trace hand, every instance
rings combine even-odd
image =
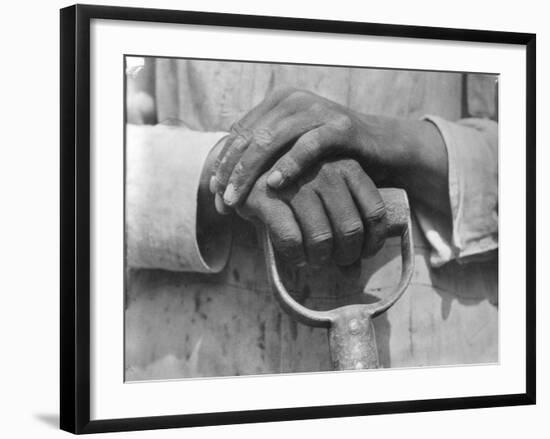
[[[267,184],[272,188],[284,188],[323,158],[334,156],[354,157],[363,167],[376,184],[404,188],[412,199],[426,204],[430,209],[449,215],[448,188],[448,161],[445,145],[436,127],[431,122],[362,115],[341,105],[306,91],[286,89],[274,93],[259,104],[233,126],[231,133],[218,157],[210,183],[210,189],[215,195],[217,210],[222,213],[227,210],[226,206],[237,206],[244,201],[258,177],[269,170]]]
[[[233,126],[232,131],[218,159],[213,187],[220,195],[224,194],[224,203],[232,207],[243,201],[256,180],[274,160],[281,156],[289,144],[294,144],[289,152],[278,160],[268,178],[268,184],[274,188],[282,187],[315,163],[322,157],[335,153],[355,157],[367,152],[371,155],[376,155],[377,145],[359,117],[347,108],[309,92],[286,89],[274,93],[253,109],[240,121]]]
[[[317,165],[295,184],[281,191],[275,191],[266,184],[267,176],[263,175],[257,180],[245,202],[236,209],[242,217],[259,219],[268,229],[275,249],[279,256],[301,267],[307,262],[314,266],[320,266],[332,256],[337,265],[349,265],[356,261],[362,254],[371,255],[375,253],[383,246],[386,236],[386,212],[384,203],[375,185],[357,162],[350,159],[342,159]]]

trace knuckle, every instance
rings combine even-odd
[[[292,233],[281,233],[272,240],[277,251],[283,258],[288,259],[293,259],[297,257],[300,253],[300,249],[302,245],[301,238],[297,235]]]
[[[322,176],[326,178],[333,179],[337,174],[338,176],[338,166],[334,163],[336,162],[331,162],[327,161],[322,163],[319,171]]]
[[[250,130],[242,125],[241,122],[236,122],[232,124],[231,129],[231,133],[229,137],[226,142],[227,144],[230,140],[233,145],[240,144],[249,140],[252,134]]]
[[[246,147],[248,143],[252,137],[252,134],[250,130],[246,129],[245,130],[238,134],[236,137],[235,141],[233,143],[232,148],[234,151],[243,152]]]
[[[286,249],[292,249],[300,245],[301,245],[301,240],[299,236],[295,234],[289,233],[284,233],[279,236],[278,241],[280,247]]]
[[[355,160],[351,159],[344,159],[339,162],[339,167],[342,171],[346,173],[352,177],[355,177],[363,173],[363,170],[361,166]]]
[[[309,239],[308,245],[311,247],[316,248],[328,246],[332,245],[333,237],[331,231],[322,231],[324,232],[313,233]]]
[[[345,114],[338,114],[332,118],[331,124],[333,128],[338,129],[336,130],[341,131],[345,132],[351,130],[353,126],[353,122],[349,116]]]
[[[301,153],[307,156],[313,155],[318,147],[319,141],[316,134],[309,132],[308,134],[303,136],[299,141],[297,146],[301,151]]]
[[[342,159],[336,163],[335,167],[340,177],[346,181],[355,180],[359,180],[363,177],[364,171],[362,167],[353,159]]]
[[[312,186],[314,191],[318,194],[319,197],[324,198],[335,193],[335,189],[337,181],[337,178],[333,169],[325,163],[319,167],[316,173],[315,179],[310,182]]]
[[[357,220],[347,221],[343,222],[340,228],[340,234],[342,238],[347,239],[355,238],[363,234],[364,230],[364,227],[361,221]]]
[[[267,128],[261,128],[254,131],[253,136],[253,142],[256,148],[260,150],[267,150],[271,146],[274,137],[271,131]]]
[[[374,209],[370,212],[367,219],[368,219],[369,223],[382,223],[386,221],[387,214],[385,204],[381,201],[379,202],[378,202]]]

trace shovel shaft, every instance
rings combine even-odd
[[[346,370],[378,368],[378,354],[374,329],[371,317],[358,306],[350,306],[333,320],[328,332],[330,350],[332,365],[334,370]]]

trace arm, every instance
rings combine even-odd
[[[223,198],[226,205],[233,206],[242,202],[256,179],[272,165],[267,183],[274,188],[281,188],[290,183],[308,168],[327,156],[351,156],[359,161],[377,185],[390,185],[406,189],[412,197],[446,213],[445,204],[447,189],[447,157],[444,142],[437,129],[430,122],[359,114],[343,106],[308,92],[290,89],[275,93],[249,112],[242,120],[235,124],[216,165],[214,188]],[[418,175],[423,175],[424,181],[419,185]],[[288,144],[293,145],[286,153]]]
[[[209,188],[209,179],[223,143],[224,133],[202,133],[175,126],[131,126],[127,126],[126,222],[127,261],[131,267],[160,268],[175,271],[215,272],[222,269],[227,259],[230,240],[230,219],[216,211]],[[339,265],[351,264],[364,252],[375,252],[383,243],[386,231],[383,204],[375,186],[357,163],[352,160],[337,160],[318,165],[295,185],[290,185],[286,190],[275,192],[267,186],[265,175],[256,182],[250,195],[237,212],[245,218],[259,220],[268,228],[279,256],[296,265],[307,263],[319,266],[332,256]],[[367,235],[364,230],[377,231]]]
[[[456,258],[459,262],[481,261],[495,258],[498,245],[498,123],[487,119],[463,119],[454,123],[435,116],[424,117],[438,129],[445,143],[448,159],[448,197],[450,208],[450,219],[443,220],[422,205],[418,205],[415,210],[419,223],[432,247],[431,264],[438,266]]]
[[[217,192],[218,199],[230,206],[239,206],[257,175],[269,169],[267,183],[274,188],[283,188],[323,157],[339,155],[351,156],[357,159],[377,185],[399,187],[405,189],[413,201],[413,205],[441,229],[446,229],[452,237],[452,245],[461,246],[461,238],[456,236],[456,213],[462,209],[453,199],[471,200],[460,205],[469,206],[462,214],[463,219],[471,224],[469,217],[494,216],[495,212],[487,209],[479,194],[487,193],[491,201],[488,205],[495,205],[492,194],[496,192],[496,153],[482,153],[487,150],[496,151],[496,132],[493,141],[488,141],[479,131],[463,126],[446,136],[439,125],[432,120],[408,120],[359,114],[345,107],[308,92],[293,90],[283,90],[266,99],[235,125],[219,158],[211,187]],[[465,184],[458,196],[454,196],[453,177],[458,171],[463,177],[461,181],[467,183],[471,174],[474,184]],[[475,160],[468,160],[468,154],[455,154],[457,148],[470,151]],[[462,141],[454,142],[453,138],[462,138]]]
[[[326,160],[315,166],[294,184],[281,191],[275,191],[267,185],[267,176],[263,175],[257,180],[243,205],[237,208],[237,213],[245,219],[260,221],[269,231],[275,249],[280,257],[297,266],[308,264],[318,268],[332,258],[337,265],[345,266],[354,263],[360,256],[375,254],[383,245],[386,235],[386,214],[383,201],[375,185],[356,161],[350,159]],[[210,152],[202,172],[199,194],[199,216],[205,219],[199,223],[208,224],[207,230],[220,229],[227,224],[227,217],[218,213],[214,205],[214,196],[209,189],[209,180],[224,142],[223,138]]]
[[[230,229],[219,222],[218,215],[210,215],[204,203],[199,203],[199,196],[205,165],[209,159],[212,148],[227,133],[202,133],[179,127],[166,125],[146,126],[127,125],[126,132],[125,224],[126,236],[126,258],[129,266],[144,268],[158,268],[176,271],[216,272],[222,269],[227,259],[230,245]]]

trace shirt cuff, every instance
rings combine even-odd
[[[433,266],[440,266],[452,260],[463,262],[485,260],[493,257],[493,250],[498,249],[498,124],[494,121],[482,119],[463,119],[455,123],[447,121],[439,117],[427,115],[423,119],[433,123],[441,133],[448,152],[449,195],[452,217],[451,226],[448,221],[434,217],[420,206],[415,207],[415,211],[419,224],[432,248],[430,261]]]
[[[209,133],[192,131],[186,128],[162,125],[150,126],[127,125],[126,134],[125,222],[126,232],[126,263],[132,267],[213,273],[221,271],[227,262],[231,241],[231,233],[228,227],[212,233],[215,242],[209,242],[209,249],[202,249],[197,239],[197,223],[198,191],[203,168],[210,151],[226,133]]]

